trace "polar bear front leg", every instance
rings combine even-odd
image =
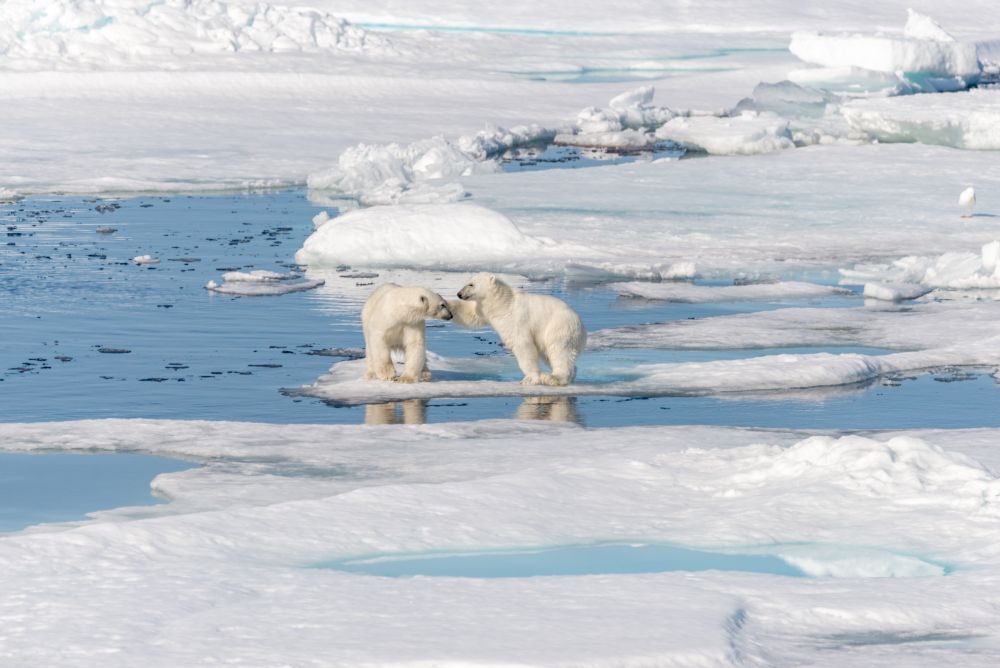
[[[431,379],[426,363],[426,350],[425,333],[423,323],[418,326],[408,327],[404,330],[403,341],[405,352],[404,372],[396,379],[400,382],[411,383]]]
[[[370,340],[366,342],[366,378],[380,380],[395,380],[396,376],[395,367],[391,359],[391,355],[389,347],[382,340]]]
[[[539,365],[539,354],[537,348],[530,342],[524,342],[513,347],[512,351],[524,376],[521,382],[522,385],[537,385],[541,383],[541,377]]]

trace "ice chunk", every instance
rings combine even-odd
[[[322,211],[312,218],[313,226],[317,229],[331,220],[331,217],[327,211]]]
[[[147,254],[133,257],[132,262],[137,265],[147,265],[158,264],[160,261],[152,256]]]
[[[445,179],[497,171],[500,167],[494,159],[510,148],[553,139],[555,131],[536,125],[485,130],[474,135],[461,137],[454,142],[439,136],[405,145],[396,144],[376,145],[359,144],[342,152],[335,167],[310,174],[307,181],[310,190],[325,191],[358,199],[367,205],[407,203],[444,203],[457,201],[466,194],[459,184],[430,185],[421,182],[438,179]]]
[[[983,88],[950,95],[944,95],[855,100],[844,105],[841,110],[851,126],[868,134],[883,142],[916,142],[949,146],[957,148],[985,150],[1000,150],[1000,89]]]
[[[799,31],[793,33],[789,47],[791,52],[804,61],[825,67],[858,67],[879,72],[905,72],[937,77],[959,77],[970,83],[977,79],[981,72],[975,43],[953,42],[881,35],[839,34],[834,35],[815,32]]]
[[[268,283],[279,281],[286,281],[298,278],[301,276],[294,272],[283,273],[266,270],[254,270],[250,272],[233,271],[224,273],[222,278],[227,282],[245,282]]]
[[[324,266],[349,265],[354,266],[468,269],[517,263],[549,254],[548,245],[536,238],[525,235],[504,215],[475,204],[462,203],[438,205],[404,205],[356,210],[343,215],[317,229],[307,240],[295,256],[297,263]]]
[[[747,111],[731,117],[700,116],[675,118],[659,128],[656,132],[657,139],[674,141],[690,149],[703,151],[712,154],[729,155],[766,153],[794,147],[788,122],[775,114]]]
[[[652,133],[634,129],[627,129],[616,131],[596,131],[572,133],[561,133],[556,135],[553,141],[557,144],[567,146],[576,146],[592,148],[605,148],[617,150],[638,150],[650,148],[656,143],[657,139]]]
[[[650,132],[676,116],[671,109],[651,104],[655,91],[654,86],[643,86],[618,95],[610,101],[609,108],[587,107],[578,113],[575,130],[559,133],[555,138],[556,144],[634,150],[652,146],[656,140]]]
[[[955,252],[945,253],[937,257],[909,256],[901,258],[888,265],[858,265],[851,269],[841,269],[844,282],[857,282],[866,280],[916,283],[934,288],[949,289],[1000,289],[1000,265],[997,260],[1000,249],[1000,242],[995,241],[984,245],[979,254]]]
[[[916,299],[932,291],[932,288],[918,284],[910,283],[865,283],[863,290],[863,297],[868,298],[886,301],[900,301]]]
[[[771,112],[787,118],[798,117],[819,117],[825,115],[828,104],[835,101],[833,96],[820,90],[805,88],[792,81],[787,80],[774,83],[759,82],[755,87],[751,98],[747,98],[738,103],[735,109],[738,112],[746,111]]]
[[[928,16],[915,11],[912,9],[907,9],[908,18],[903,31],[904,36],[912,39],[929,40],[949,43],[956,42],[954,38],[941,27],[938,23]]]
[[[205,285],[205,289],[217,293],[241,296],[276,296],[296,292],[310,290],[324,285],[325,281],[321,279],[315,280],[287,281],[273,281],[239,280],[218,284],[211,280]]]
[[[778,300],[810,298],[852,294],[850,290],[838,287],[801,282],[784,282],[757,284],[724,286],[706,286],[687,283],[651,283],[633,282],[631,283],[617,283],[609,286],[620,294],[648,299],[685,303],[705,303],[725,301],[754,300]]]

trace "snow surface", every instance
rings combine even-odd
[[[824,297],[835,295],[852,294],[850,290],[831,286],[799,282],[781,282],[723,286],[705,286],[686,283],[659,283],[632,282],[611,284],[611,289],[616,290],[619,294],[647,299],[689,303],[703,303],[748,300],[779,300]]]
[[[262,665],[391,664],[439,661],[486,664],[705,665],[800,663],[818,657],[836,663],[922,665],[945,652],[961,651],[962,665],[989,666],[998,659],[995,645],[907,642],[907,638],[996,635],[997,507],[997,430],[834,436],[702,427],[672,427],[589,430],[566,425],[490,422],[412,427],[355,427],[135,420],[0,425],[0,438],[8,450],[135,451],[187,458],[204,466],[155,478],[154,489],[171,500],[165,505],[98,513],[89,521],[44,527],[0,538],[4,661],[24,665],[90,665],[97,654],[108,665],[172,666],[225,661]],[[810,570],[818,579],[720,572],[486,580],[461,578],[380,578],[309,567],[336,559],[585,544],[599,541],[651,542],[773,554]],[[892,654],[863,638],[893,638]],[[943,563],[956,569],[942,578]]]

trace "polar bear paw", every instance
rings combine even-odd
[[[395,378],[396,382],[405,383],[414,383],[419,382],[420,378],[418,376],[411,374],[405,373]]]
[[[542,384],[542,376],[539,374],[530,374],[532,375],[527,375],[521,380],[521,385],[537,385]]]
[[[540,384],[551,386],[565,386],[569,384],[568,379],[560,375],[543,373],[540,377]]]

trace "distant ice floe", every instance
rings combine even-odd
[[[452,141],[440,136],[415,142],[404,146],[399,144],[377,145],[360,144],[341,152],[335,167],[310,174],[306,182],[310,190],[359,200],[364,205],[445,203],[458,201],[466,195],[464,189],[457,183],[431,184],[426,181],[456,178],[473,174],[499,171],[499,164],[495,159],[510,148],[551,140],[557,132],[537,125],[487,130]]]
[[[851,126],[881,141],[890,142],[914,142],[943,145],[961,149],[1000,150],[1000,89],[984,88],[946,95],[856,100],[846,103],[841,110]]]
[[[24,198],[23,196],[15,190],[3,187],[0,187],[0,204],[7,204],[16,202]]]
[[[220,0],[160,0],[149,4],[115,0],[8,0],[0,6],[0,51],[7,60],[59,61],[109,65],[168,57],[247,51],[283,52],[328,50],[390,53],[392,44],[385,37],[370,33],[324,11],[305,7],[290,7],[260,2],[224,2]]]
[[[1000,289],[1000,240],[983,245],[979,254],[955,252],[946,253],[936,257],[912,256],[901,258],[889,264],[871,265],[857,265],[850,269],[841,269],[842,283],[853,283],[885,281],[897,283],[913,283],[932,288],[961,290],[976,289]]]
[[[510,219],[500,213],[472,203],[404,205],[354,210],[324,223],[309,236],[295,256],[296,263],[324,267],[343,265],[370,267],[399,267],[433,269],[469,269],[498,268],[537,263],[548,258],[556,259],[570,251],[554,242],[524,235]]]
[[[294,272],[282,273],[263,270],[255,270],[251,272],[227,272],[223,274],[224,283],[220,284],[210,280],[205,286],[207,290],[223,294],[242,296],[275,296],[295,292],[309,290],[324,285],[325,281],[321,279],[315,280],[301,280],[301,275]]]
[[[930,18],[908,9],[908,20],[901,35],[826,34],[817,32],[801,31],[793,33],[789,48],[792,53],[804,61],[840,72],[845,68],[854,68],[897,76],[901,83],[908,84],[914,90],[924,92],[939,92],[960,90],[978,82],[982,72],[977,43],[957,41]]]
[[[132,262],[137,265],[149,265],[158,264],[160,260],[148,254],[132,257]]]
[[[623,295],[648,299],[684,303],[705,303],[747,300],[777,300],[811,298],[853,294],[849,289],[804,282],[784,282],[722,286],[706,286],[679,282],[657,283],[633,282],[629,283],[615,283],[608,287]]]

